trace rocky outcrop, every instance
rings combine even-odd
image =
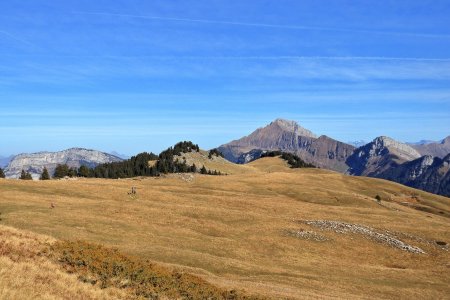
[[[58,164],[66,164],[70,167],[78,168],[82,165],[93,167],[99,164],[113,162],[121,161],[123,159],[103,152],[79,148],[72,148],[70,149],[58,152],[42,152],[30,154],[21,154],[14,157],[13,158],[5,169],[5,174],[7,178],[19,178],[22,170],[30,172],[35,180],[39,177],[45,167],[47,168],[50,174],[53,174],[55,169]]]
[[[389,169],[394,168],[403,163],[421,157],[420,153],[419,153],[409,145],[396,141],[388,137],[383,136],[375,139],[371,142],[355,150],[353,154],[349,156],[346,162],[349,167],[347,172],[352,175],[377,177],[381,173]]]
[[[410,145],[415,149],[422,155],[429,155],[441,158],[443,158],[449,154],[450,152],[450,136],[448,136],[440,142],[425,143],[413,145]]]
[[[306,162],[320,167],[343,172],[347,169],[345,162],[348,156],[350,156],[355,148],[353,146],[346,144],[325,136],[318,137],[310,131],[300,126],[296,122],[281,119],[277,119],[264,128],[260,128],[249,135],[238,140],[233,141],[218,148],[227,160],[238,163],[244,163],[256,159],[264,151],[282,151],[296,154]]]

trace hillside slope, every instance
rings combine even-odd
[[[112,288],[106,289],[102,289],[80,281],[75,274],[68,274],[55,262],[41,254],[51,245],[55,242],[54,238],[0,225],[0,299],[13,299],[17,300],[42,299],[126,299],[126,293],[121,290]]]
[[[445,298],[450,292],[448,281],[450,229],[450,204],[448,199],[379,179],[348,176],[321,169],[290,169],[277,158],[264,158],[247,165],[253,172],[224,176],[194,175],[190,182],[174,177],[135,178],[118,180],[84,179],[69,181],[28,182],[22,181],[0,180],[0,209],[3,224],[33,231],[60,239],[68,238],[118,247],[121,251],[186,270],[206,279],[216,285],[271,297],[275,299],[334,298]],[[137,195],[129,195],[130,187],[136,187]],[[375,200],[376,194],[381,197],[380,203]]]

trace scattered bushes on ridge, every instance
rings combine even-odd
[[[301,158],[294,154],[280,151],[271,151],[261,154],[261,158],[266,157],[274,157],[281,156],[281,158],[287,161],[291,168],[317,168],[313,164],[307,163],[301,159]]]
[[[208,158],[210,159],[214,156],[220,157],[224,157],[222,153],[217,149],[215,149],[217,148],[210,150],[208,154]]]

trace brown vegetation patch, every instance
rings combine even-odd
[[[78,273],[81,280],[95,284],[99,284],[101,288],[115,287],[122,289],[126,289],[136,296],[148,299],[159,299],[165,297],[172,299],[263,299],[258,297],[248,296],[235,290],[225,290],[211,284],[197,276],[169,269],[146,260],[120,253],[117,249],[112,249],[81,241],[72,242],[68,241],[58,241],[51,247],[55,257],[65,270],[71,273]]]

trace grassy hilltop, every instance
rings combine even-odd
[[[103,245],[106,249],[117,248],[120,259],[131,262],[150,260],[156,273],[171,277],[171,290],[176,285],[176,291],[161,292],[162,298],[183,297],[184,281],[209,290],[218,297],[259,297],[295,299],[308,298],[444,298],[450,294],[449,284],[450,200],[383,180],[348,176],[319,169],[290,169],[286,162],[276,157],[261,159],[244,166],[230,165],[218,158],[212,162],[188,154],[187,161],[202,159],[214,169],[221,170],[228,176],[184,175],[173,174],[161,177],[114,180],[98,179],[58,180],[35,182],[0,180],[1,245],[0,251],[0,295],[16,295],[19,299],[37,291],[23,287],[34,281],[36,289],[42,288],[55,298],[64,297],[68,284],[86,298],[137,297],[132,283],[122,286],[111,281],[105,286],[83,267],[68,267],[56,259],[72,243],[56,244],[63,240],[81,241]],[[414,253],[397,247],[393,240],[400,241],[425,253]],[[12,272],[23,275],[23,284],[10,285]],[[19,247],[42,250],[44,254],[27,256]],[[40,263],[59,271],[59,278],[42,269]],[[172,270],[186,274],[188,279],[172,278]],[[25,239],[14,244],[11,232]],[[129,195],[130,187],[137,187],[137,196]],[[96,255],[95,252],[75,252],[85,255]],[[43,280],[35,279],[41,269]],[[196,289],[194,298],[202,294]],[[382,201],[374,199],[378,194]]]

